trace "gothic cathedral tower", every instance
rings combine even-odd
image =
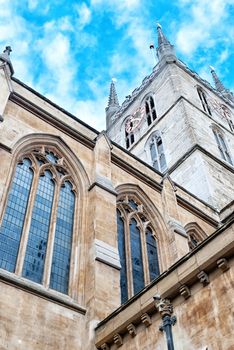
[[[107,124],[107,133],[110,138],[159,172],[169,175],[173,181],[217,209],[221,209],[233,200],[234,180],[234,98],[232,93],[223,86],[212,66],[211,71],[215,84],[215,88],[192,71],[176,56],[174,48],[164,34],[160,25],[157,26],[158,42],[157,52],[158,62],[151,74],[143,79],[141,86],[135,89],[119,108],[117,96],[113,81],[111,85],[108,107],[106,108]]]

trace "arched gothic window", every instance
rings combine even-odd
[[[37,149],[21,158],[17,163],[8,195],[7,201],[0,228],[0,267],[21,276],[34,282],[42,284],[46,287],[67,294],[69,290],[69,275],[72,243],[75,202],[76,195],[72,179],[63,164],[65,160],[46,148]]]
[[[185,229],[188,236],[188,245],[190,250],[193,250],[198,244],[204,240],[207,236],[205,233],[197,223],[193,222],[191,222],[185,226]]]
[[[148,126],[152,124],[154,120],[156,120],[157,117],[156,112],[154,101],[153,97],[152,96],[148,96],[145,101],[145,109],[147,122]]]
[[[227,147],[226,143],[222,134],[222,132],[217,129],[213,129],[213,131],[216,141],[218,147],[222,158],[226,161],[231,164],[233,164],[232,161],[231,156]]]
[[[153,167],[157,170],[161,172],[164,172],[167,168],[166,160],[163,146],[162,139],[159,133],[157,132],[155,133],[154,133],[150,140],[149,145],[150,153],[152,164]]]
[[[121,302],[123,303],[144,288],[144,286],[160,275],[158,259],[157,242],[153,228],[143,209],[143,206],[132,199],[126,197],[118,201],[117,217],[118,239],[118,244],[121,266],[120,276],[121,296]]]
[[[198,86],[197,90],[202,106],[204,111],[210,115],[210,116],[212,115],[210,107],[208,103],[206,95],[204,91],[199,87]]]

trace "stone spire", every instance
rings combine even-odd
[[[163,33],[161,25],[158,22],[157,27],[158,43],[157,52],[157,56],[159,60],[159,62],[164,61],[168,62],[172,62],[176,60],[176,56],[175,52],[174,47],[169,41]]]
[[[14,70],[12,65],[10,57],[10,52],[11,54],[12,50],[10,46],[6,46],[6,47],[2,54],[0,54],[0,61],[6,62],[8,65],[10,71],[10,75],[13,75],[14,74]]]
[[[211,72],[214,82],[216,90],[220,92],[223,96],[224,97],[228,99],[233,103],[234,103],[234,98],[233,94],[230,90],[226,89],[215,71],[214,67],[210,66]]]
[[[106,110],[106,128],[108,129],[111,123],[111,118],[119,108],[120,107],[117,94],[116,92],[115,85],[114,83],[115,79],[112,79],[110,87],[109,99],[108,100],[108,105],[105,110]]]

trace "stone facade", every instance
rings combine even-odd
[[[34,91],[12,76],[13,71],[6,54],[1,56],[0,77],[0,113],[2,117],[0,125],[0,225],[2,225],[17,164],[26,157],[33,160],[39,159],[39,165],[32,165],[32,170],[47,168],[55,175],[56,171],[72,183],[75,201],[68,293],[62,293],[50,287],[49,280],[54,241],[58,193],[54,200],[42,283],[36,283],[24,277],[22,270],[37,186],[35,180],[32,185],[18,253],[15,271],[11,272],[6,268],[0,268],[0,318],[1,322],[0,339],[0,349],[10,349],[47,350],[52,349],[87,350],[96,349],[167,349],[166,316],[170,322],[175,349],[216,349],[233,350],[232,328],[233,290],[234,277],[233,272],[234,233],[233,222],[233,166],[221,160],[211,131],[212,123],[219,126],[227,135],[229,149],[233,146],[233,135],[225,121],[217,116],[212,118],[202,111],[195,89],[194,96],[192,86],[197,78],[180,63],[174,61],[174,56],[169,52],[169,62],[164,61],[168,46],[160,63],[144,89],[136,92],[136,96],[126,109],[119,107],[122,111],[118,118],[109,111],[108,117],[112,119],[112,127],[106,132],[100,133]],[[116,219],[116,208],[122,206],[128,210],[131,201],[135,201],[134,216],[143,219],[142,229],[150,224],[158,249],[159,276],[150,282],[145,250],[143,255],[145,279],[145,288],[131,297],[122,306],[120,281],[121,261],[118,246],[118,231]],[[150,91],[154,91],[158,119],[148,128],[145,124],[137,132],[138,138],[129,151],[124,150],[125,144],[124,121]],[[160,128],[165,151],[168,171],[161,173],[148,164],[147,153],[144,147],[151,133]],[[57,158],[56,164],[47,165],[45,160],[47,152],[52,152]],[[62,180],[54,175],[53,180],[59,187]],[[126,248],[126,256],[132,255],[129,244]],[[219,95],[209,88],[209,93],[220,99]],[[131,280],[131,269],[128,265],[128,276]],[[118,101],[115,95],[115,104],[117,109]],[[204,127],[198,130],[202,120]],[[202,187],[197,190],[197,183]]]

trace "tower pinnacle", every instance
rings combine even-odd
[[[233,103],[234,103],[234,98],[233,93],[229,90],[225,88],[225,87],[219,78],[216,72],[215,71],[214,67],[210,66],[211,72],[214,82],[216,90],[220,92],[223,96],[224,97],[228,99]]]
[[[113,82],[117,81],[113,78],[112,78],[109,95],[108,102],[108,104],[106,108],[106,124],[107,130],[111,123],[111,118],[119,108],[120,107],[119,104],[117,93],[115,87],[115,83]]]
[[[166,37],[162,30],[161,24],[157,23],[157,31],[158,41],[157,54],[159,61],[164,61],[168,62],[175,61],[176,59],[176,57],[174,47],[169,41]]]
[[[12,52],[11,46],[6,46],[5,49],[1,55],[0,53],[0,61],[6,62],[8,65],[10,72],[11,76],[12,75],[14,74],[14,70],[12,65],[10,57],[10,53]]]

